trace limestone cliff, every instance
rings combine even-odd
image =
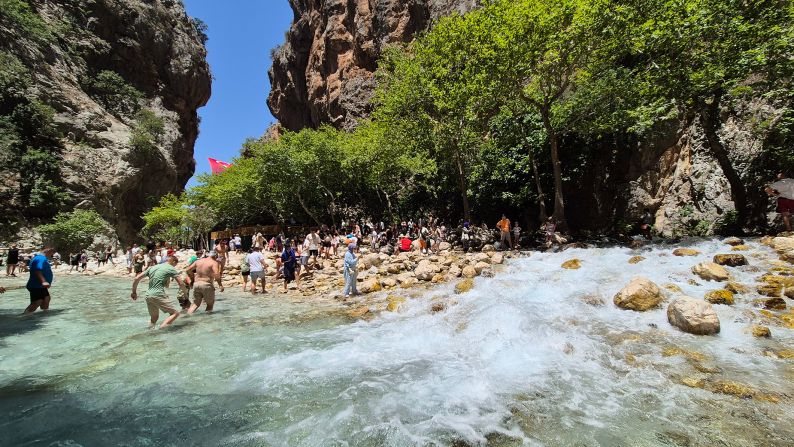
[[[271,112],[290,131],[327,123],[346,130],[354,127],[357,120],[368,115],[371,109],[369,103],[374,87],[373,75],[380,55],[387,44],[410,41],[417,32],[427,29],[438,18],[456,11],[463,13],[476,7],[478,0],[289,0],[294,13],[294,18],[283,45],[272,52],[273,64],[269,72],[272,87],[268,101]]]
[[[7,104],[0,114],[12,115],[19,104],[43,104],[54,113],[50,152],[58,162],[54,185],[62,191],[64,210],[79,204],[96,209],[117,228],[122,239],[132,237],[139,227],[141,213],[163,194],[181,191],[194,171],[193,147],[198,133],[197,109],[209,101],[211,78],[201,33],[187,15],[181,2],[172,0],[2,0],[3,9],[0,13],[0,51],[6,60],[19,61],[24,67],[26,89],[21,100]],[[10,204],[10,210],[22,217],[47,217],[47,212],[33,212],[23,198],[26,171],[14,173],[6,170],[0,193]],[[0,156],[4,163],[20,163],[31,150],[0,142]]]

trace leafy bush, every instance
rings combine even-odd
[[[53,223],[40,226],[38,229],[45,242],[63,251],[72,251],[87,247],[93,242],[95,236],[100,235],[111,236],[113,231],[109,224],[94,210],[76,210],[75,211],[56,215]]]
[[[118,73],[108,70],[100,71],[96,76],[90,78],[86,81],[84,86],[95,99],[109,111],[118,117],[131,116],[135,115],[140,109],[140,102],[144,97],[143,93],[125,81]]]
[[[142,216],[145,223],[142,231],[144,235],[166,241],[188,243],[196,239],[200,240],[202,245],[206,245],[206,234],[213,229],[218,222],[217,214],[210,208],[203,205],[191,206],[185,194],[178,197],[172,194],[161,197],[159,204]]]
[[[136,123],[133,128],[130,140],[130,144],[136,152],[145,155],[153,154],[157,149],[165,130],[164,120],[149,109],[141,109],[136,115]]]
[[[19,0],[0,0],[0,23],[4,22],[10,25],[14,29],[18,30],[25,36],[44,42],[53,40],[53,35],[44,21],[31,7],[27,1]]]
[[[207,34],[208,28],[207,24],[199,18],[190,18],[191,22],[195,30],[198,37],[202,44],[206,44],[209,38]]]

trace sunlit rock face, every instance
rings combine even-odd
[[[273,64],[269,72],[272,88],[268,101],[271,111],[288,130],[297,130],[327,123],[339,128],[350,129],[371,111],[370,100],[375,87],[374,76],[378,59],[387,45],[410,41],[416,33],[428,29],[439,17],[456,12],[464,13],[476,7],[479,0],[289,0],[295,15],[283,46],[273,49]]]
[[[38,99],[54,109],[54,119],[60,135],[61,180],[70,197],[66,208],[77,205],[94,208],[114,225],[123,239],[136,235],[142,213],[163,194],[181,191],[194,171],[193,149],[198,133],[197,109],[205,104],[210,97],[211,78],[204,44],[180,1],[108,0],[83,1],[57,0],[29,0],[31,11],[42,20],[53,37],[49,40],[37,39],[7,16],[0,21],[0,50],[18,58],[30,72]],[[164,122],[162,135],[155,143],[156,148],[144,154],[132,150],[131,137],[136,122],[134,114],[123,116],[112,112],[87,90],[86,80],[104,71],[113,72],[144,95],[139,104]],[[4,179],[2,188],[13,188],[13,179]],[[24,208],[14,211],[25,214]]]

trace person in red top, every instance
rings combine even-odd
[[[400,251],[403,252],[409,252],[411,249],[412,242],[410,238],[409,238],[405,235],[401,235],[400,240]]]

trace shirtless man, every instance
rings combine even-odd
[[[224,240],[220,240],[217,244],[214,249],[217,254],[217,260],[220,264],[220,274],[222,275],[226,264],[228,251],[229,251],[228,246]]]
[[[199,308],[203,301],[206,301],[206,312],[212,312],[215,300],[215,289],[212,283],[216,281],[222,293],[224,290],[221,277],[221,266],[218,253],[211,251],[209,257],[200,259],[191,264],[186,271],[194,274],[195,279],[193,285],[193,291],[194,301],[188,310],[188,314],[192,314]]]

